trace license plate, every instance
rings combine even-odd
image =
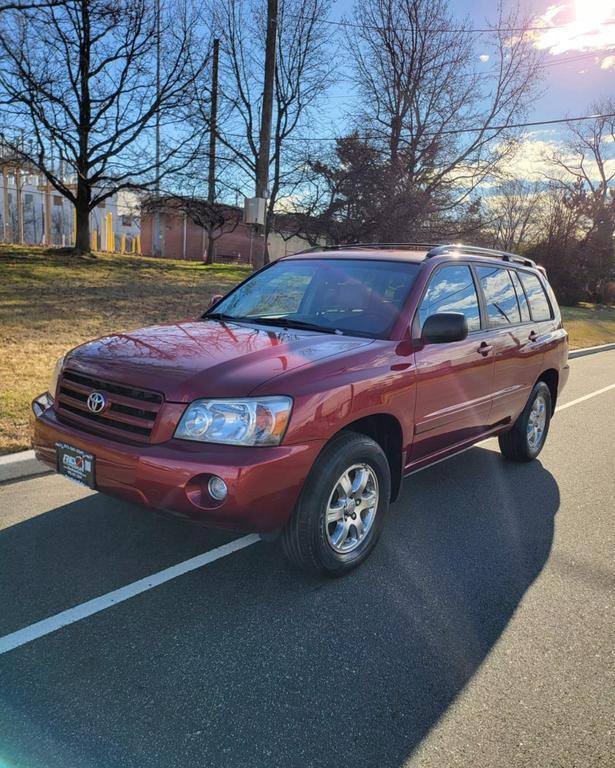
[[[90,488],[95,488],[95,456],[68,444],[58,442],[56,445],[57,469],[58,473],[65,476],[74,481]]]

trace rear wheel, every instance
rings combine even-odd
[[[380,446],[369,437],[347,431],[337,436],[325,447],[309,475],[297,506],[282,534],[282,544],[286,555],[291,562],[306,571],[333,576],[343,575],[363,562],[374,547],[381,532],[389,505],[391,481],[388,461]]]
[[[502,454],[508,459],[520,462],[530,461],[537,457],[543,447],[546,440],[550,424],[552,407],[551,394],[548,386],[543,382],[538,382],[533,389],[529,399],[523,411],[517,419],[510,431],[499,436],[499,444]]]

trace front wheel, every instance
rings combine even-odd
[[[498,439],[501,452],[508,459],[520,462],[528,462],[537,457],[545,444],[550,424],[552,409],[551,393],[548,386],[543,382],[538,382],[533,389],[524,409],[513,425],[510,431],[500,435]]]
[[[296,508],[282,534],[282,545],[289,560],[306,571],[333,576],[343,575],[364,561],[378,540],[390,502],[391,477],[388,461],[380,446],[369,437],[347,431],[337,436],[327,445],[318,458],[307,480]]]

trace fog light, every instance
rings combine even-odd
[[[228,491],[227,486],[223,479],[214,475],[209,479],[208,486],[208,490],[211,496],[217,501],[222,501],[226,498]]]
[[[33,411],[36,417],[39,417],[41,414],[52,406],[54,401],[52,396],[48,393],[43,393],[33,401],[32,405]]]

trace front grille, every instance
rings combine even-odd
[[[116,383],[68,370],[63,372],[59,384],[56,408],[59,417],[72,423],[117,438],[148,442],[163,400],[163,396],[157,393]],[[90,394],[95,391],[103,393],[111,404],[101,413],[94,413],[87,407],[87,401]]]

